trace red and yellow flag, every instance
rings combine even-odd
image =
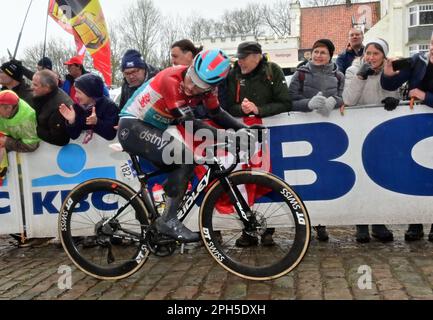
[[[109,35],[102,9],[98,0],[50,0],[49,10],[48,14],[65,30],[74,36],[75,41],[77,48],[78,55],[83,57],[86,49],[91,54],[94,64],[94,68],[100,71],[104,77],[106,84],[111,87],[111,56]]]

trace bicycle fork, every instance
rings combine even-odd
[[[238,215],[243,223],[245,227],[245,231],[248,232],[256,231],[257,224],[254,216],[251,211],[250,207],[240,191],[236,185],[233,185],[231,181],[226,177],[220,180],[224,190],[226,191]]]

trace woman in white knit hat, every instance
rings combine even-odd
[[[366,44],[364,54],[361,58],[354,60],[353,65],[346,70],[346,79],[343,94],[343,100],[346,106],[377,104],[376,105],[384,104],[384,108],[389,111],[394,110],[399,103],[399,95],[397,90],[393,91],[389,91],[385,90],[381,87],[380,80],[389,50],[387,42],[383,39],[377,38],[370,41]],[[393,240],[393,235],[391,231],[387,229],[385,225],[372,225],[372,236],[384,242]],[[356,241],[363,243],[370,241],[368,225],[356,225]]]
[[[343,100],[346,106],[360,105],[379,104],[383,103],[386,110],[393,110],[398,104],[398,91],[389,91],[385,90],[381,87],[380,80],[382,74],[389,48],[387,42],[379,38],[370,40],[365,47],[365,51],[363,56],[353,62],[352,66],[347,69],[346,74],[346,80],[343,92]]]

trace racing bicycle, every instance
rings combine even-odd
[[[310,240],[310,219],[305,205],[288,183],[271,173],[252,169],[235,170],[244,159],[240,155],[240,148],[235,149],[232,165],[226,165],[215,155],[212,162],[206,164],[206,171],[185,196],[178,210],[178,217],[182,222],[190,213],[195,204],[199,204],[198,227],[204,245],[211,257],[226,270],[240,277],[253,280],[269,280],[283,276],[295,268],[302,260],[307,251]],[[59,233],[61,242],[66,253],[76,266],[87,274],[99,279],[117,280],[127,277],[139,270],[146,262],[150,254],[166,256],[174,253],[178,244],[175,240],[159,234],[153,224],[159,215],[149,184],[149,179],[164,174],[168,170],[157,170],[150,172],[144,172],[136,155],[129,154],[131,166],[139,183],[138,191],[122,181],[105,178],[91,179],[76,186],[66,197],[61,208],[59,218]],[[234,242],[244,233],[259,238],[269,228],[273,228],[274,246],[266,246],[260,243],[249,247],[237,247]],[[259,141],[256,146],[263,149],[266,142]]]

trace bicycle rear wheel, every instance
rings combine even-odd
[[[137,271],[145,262],[150,252],[144,242],[145,229],[148,225],[147,210],[139,197],[134,197],[135,192],[131,188],[119,181],[101,178],[84,182],[73,189],[64,201],[61,208],[59,219],[59,235],[64,249],[69,257],[79,269],[92,276],[101,279],[109,279],[113,280],[127,277]],[[120,208],[124,209],[117,218],[106,222],[118,212]]]
[[[220,181],[216,182],[205,195],[200,213],[200,228],[206,248],[215,260],[227,270],[243,278],[254,280],[268,280],[280,277],[294,269],[302,260],[308,248],[310,237],[310,221],[306,207],[289,185],[276,176],[265,172],[253,171],[237,171],[228,177],[233,187],[238,189],[250,207],[249,219],[257,222],[254,230],[247,233],[254,240],[252,246],[240,247],[236,245],[236,240],[245,232],[243,223],[236,211],[226,191]],[[274,245],[257,241],[266,233],[272,233]]]

